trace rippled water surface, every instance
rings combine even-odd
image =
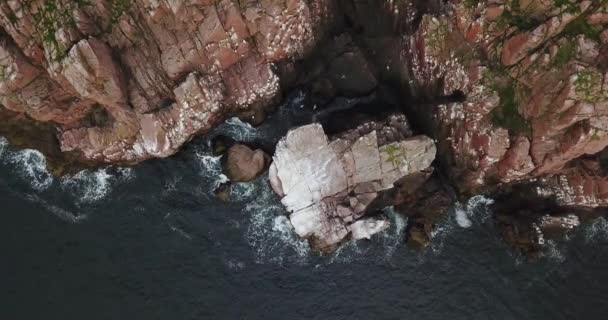
[[[456,204],[453,214],[440,225],[431,248],[423,253],[412,250],[402,244],[406,220],[387,209],[392,225],[387,233],[375,236],[372,240],[350,243],[331,256],[319,257],[310,252],[307,245],[294,236],[280,204],[264,179],[234,186],[231,203],[223,203],[212,196],[213,186],[223,181],[218,158],[211,156],[207,140],[199,139],[173,158],[147,162],[131,169],[110,167],[55,179],[46,172],[44,156],[33,150],[13,150],[0,139],[1,257],[0,319],[604,319],[608,314],[608,223],[603,219],[583,227],[566,239],[550,243],[544,260],[533,264],[523,262],[500,241],[486,206],[489,200],[478,196],[463,204]],[[244,140],[273,145],[282,133],[297,122],[299,103],[296,96],[291,107],[280,111],[267,125],[253,129],[233,119],[217,131]]]

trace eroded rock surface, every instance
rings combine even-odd
[[[154,1],[150,0],[134,1],[112,0],[88,1],[55,0],[3,1],[0,6],[0,101],[6,109],[26,114],[35,120],[56,122],[61,150],[80,152],[85,159],[103,162],[135,163],[152,157],[164,157],[174,153],[195,135],[208,131],[229,115],[238,115],[258,123],[280,94],[279,77],[272,63],[286,59],[299,58],[309,51],[323,33],[323,24],[329,13],[330,4],[326,0],[248,1]],[[90,112],[100,108],[105,112],[107,121],[101,124],[88,121]]]
[[[394,187],[395,182],[406,176],[428,168],[435,157],[436,149],[433,141],[425,136],[405,137],[410,128],[405,124],[401,127],[407,132],[400,131],[399,126],[390,126],[390,120],[385,124],[368,123],[329,139],[320,124],[312,124],[291,130],[278,144],[269,172],[269,176],[273,189],[281,198],[282,203],[290,213],[290,220],[296,232],[300,237],[309,239],[314,248],[321,251],[330,251],[350,237],[356,239],[366,238],[388,227],[388,222],[385,218],[366,217],[368,207],[382,193]],[[397,117],[392,120],[405,122],[405,117]]]
[[[584,174],[574,173],[570,162],[581,157],[598,153],[608,146],[606,119],[608,100],[606,84],[608,51],[607,23],[602,19],[608,10],[604,1],[570,1],[559,4],[553,1],[452,1],[445,9],[443,14],[424,16],[418,32],[404,39],[402,55],[405,67],[401,73],[411,80],[411,90],[414,95],[430,97],[447,96],[458,91],[467,97],[465,101],[443,102],[431,113],[416,112],[440,143],[441,157],[448,166],[451,175],[462,191],[473,192],[486,189],[492,185],[555,175],[566,176],[571,180],[578,176],[576,184],[581,184]],[[605,195],[586,188],[595,197]]]

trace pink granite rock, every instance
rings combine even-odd
[[[170,156],[195,135],[206,132],[230,115],[240,115],[258,123],[280,93],[279,78],[271,66],[276,61],[303,57],[318,40],[328,17],[330,4],[326,0],[250,1],[195,1],[147,0],[134,2],[102,0],[90,2],[54,1],[55,6],[47,6],[45,0],[26,1],[17,0],[0,3],[0,26],[4,31],[0,37],[0,63],[5,74],[0,81],[1,102],[8,109],[27,114],[36,120],[57,122],[62,150],[81,152],[85,160],[134,163],[153,157]],[[106,110],[110,122],[93,128],[83,120],[97,106]]]

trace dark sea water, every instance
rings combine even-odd
[[[320,257],[309,252],[307,244],[297,239],[286,222],[285,213],[263,177],[253,183],[234,185],[231,203],[222,203],[212,195],[213,186],[222,181],[218,159],[211,156],[208,140],[198,139],[172,158],[146,162],[133,168],[105,168],[59,179],[50,177],[44,167],[44,158],[33,150],[14,150],[0,140],[0,255],[0,319],[407,319],[606,319],[608,315],[608,222],[602,219],[581,228],[567,238],[553,242],[540,262],[529,264],[513,253],[501,242],[485,204],[489,199],[478,197],[460,206],[440,226],[431,248],[424,252],[412,250],[402,244],[405,220],[386,210],[393,223],[389,231],[368,241],[352,242],[331,256]],[[264,126],[255,130],[233,119],[217,131],[244,140],[271,145],[290,127],[306,116],[298,110],[300,101],[295,97]]]

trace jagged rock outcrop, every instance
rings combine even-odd
[[[278,144],[269,172],[269,176],[273,189],[281,198],[282,203],[290,213],[290,220],[296,232],[300,237],[309,239],[314,248],[321,251],[330,251],[350,237],[354,239],[368,238],[372,235],[388,227],[388,222],[385,218],[366,217],[368,207],[384,192],[392,188],[399,179],[428,168],[435,157],[436,149],[433,141],[425,136],[407,137],[409,127],[403,116],[394,116],[385,123],[367,123],[329,139],[320,124],[312,124],[291,130]]]
[[[299,58],[309,51],[321,35],[332,4],[324,0],[250,1],[199,1],[107,0],[93,1],[51,0],[13,0],[0,3],[0,102],[7,109],[26,114],[37,121],[54,121],[59,131],[58,138],[62,150],[82,152],[84,159],[105,162],[133,163],[152,157],[164,157],[175,153],[181,145],[197,134],[206,132],[232,113],[259,122],[280,93],[279,77],[272,63],[285,59]],[[102,110],[106,115],[102,124],[89,121],[92,110]]]
[[[495,193],[521,184],[540,205],[533,211],[522,208],[499,210],[497,221],[508,229],[536,234],[546,213],[551,218],[603,213],[608,204],[608,178],[606,166],[608,131],[608,4],[604,0],[543,1],[515,0],[374,0],[198,1],[146,0],[128,1],[13,0],[0,2],[0,118],[5,132],[34,132],[33,136],[44,135],[44,153],[56,155],[57,145],[69,155],[69,167],[77,157],[92,162],[134,163],[148,158],[169,156],[195,135],[205,133],[231,114],[258,124],[279,98],[282,86],[297,85],[310,94],[310,104],[323,109],[313,120],[330,122],[336,97],[382,96],[387,90],[399,94],[398,110],[414,120],[418,129],[436,140],[439,166],[460,194]],[[365,237],[387,225],[381,221],[363,220],[362,213],[397,181],[402,171],[385,172],[339,165],[354,154],[381,157],[369,163],[383,163],[382,150],[392,153],[391,145],[411,135],[394,123],[376,122],[327,138],[317,126],[308,127],[314,140],[301,139],[302,149],[287,145],[287,137],[276,152],[292,160],[329,161],[321,172],[304,166],[296,177],[282,176],[285,164],[275,160],[271,173],[273,185],[292,214],[298,232],[326,250],[349,237]],[[430,238],[434,223],[445,211],[449,198],[426,170],[404,185],[418,185],[398,192],[403,202],[395,201],[410,217],[410,239],[424,247]],[[428,154],[427,141],[405,140],[421,148],[420,154]],[[306,151],[318,142],[319,159],[310,159]],[[298,224],[298,215],[307,221],[331,221],[330,223]],[[254,169],[241,178],[248,179],[260,166],[259,156]],[[46,122],[38,128],[29,128],[33,120]],[[10,135],[17,145],[41,145],[24,142]],[[28,123],[28,130],[11,129],[23,123]],[[306,180],[303,171],[320,181]]]
[[[393,200],[395,206],[395,210],[408,218],[406,234],[406,240],[409,245],[415,248],[424,248],[430,244],[436,232],[436,226],[446,218],[455,200],[449,193],[445,184],[441,180],[433,167],[415,174],[412,174],[399,181],[396,185],[396,191]]]
[[[596,190],[606,177],[596,170],[593,174],[580,173],[590,171],[573,165],[573,160],[600,152],[608,146],[607,123],[608,100],[606,82],[602,80],[608,76],[608,26],[605,18],[608,14],[607,3],[600,1],[513,1],[509,0],[477,1],[450,1],[439,14],[423,14],[418,31],[401,38],[400,76],[407,84],[406,89],[422,102],[411,113],[438,141],[439,156],[450,175],[461,191],[469,194],[490,189],[498,184],[518,182],[544,177],[560,177],[578,185],[589,185],[576,192],[586,193],[576,198],[584,206],[586,196],[605,204],[606,194]],[[463,97],[467,99],[444,100],[443,97]],[[432,107],[434,100],[440,105]]]

